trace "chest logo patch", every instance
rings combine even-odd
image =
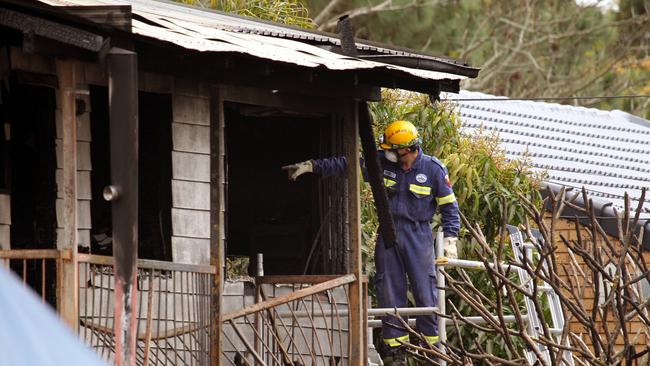
[[[416,181],[420,183],[425,183],[427,180],[427,176],[424,174],[417,174],[416,177]]]
[[[392,178],[396,178],[396,173],[393,172],[388,170],[384,170],[383,173],[384,175]]]

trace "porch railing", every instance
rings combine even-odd
[[[210,313],[212,277],[215,269],[211,266],[191,265],[149,260],[138,260],[137,287],[137,307],[136,311],[137,327],[136,364],[141,365],[210,365]],[[114,361],[115,340],[113,328],[115,303],[114,290],[113,257],[79,254],[79,334],[86,343],[93,348],[107,361]]]
[[[214,267],[207,265],[192,265],[140,259],[137,264],[137,307],[135,311],[137,322],[137,341],[136,364],[141,365],[209,365],[212,358],[219,357],[221,365],[314,365],[339,366],[349,365],[350,345],[348,334],[351,324],[349,305],[349,284],[355,281],[355,275],[328,276],[258,276],[255,288],[255,303],[223,315],[222,331],[223,341],[220,355],[211,354],[211,308]],[[115,353],[114,319],[115,302],[114,289],[113,257],[81,254],[77,255],[78,275],[78,331],[82,340],[109,362],[113,362]],[[70,295],[61,284],[61,268],[69,264],[72,256],[70,250],[0,250],[0,264],[11,268],[46,301],[59,308],[60,299]]]
[[[211,357],[210,329],[211,321],[211,295],[214,267],[207,265],[192,265],[141,259],[137,261],[137,343],[136,364],[141,365],[209,365]],[[110,362],[114,360],[115,339],[113,330],[115,301],[114,290],[113,257],[78,254],[78,331],[82,340],[96,351],[101,357]],[[0,264],[10,268],[40,295],[43,300],[60,310],[60,299],[72,295],[62,285],[61,274],[64,261],[71,260],[71,252],[67,250],[15,250],[0,250]]]
[[[27,249],[23,250],[0,250],[0,264],[12,270],[22,279],[23,283],[30,286],[41,298],[43,302],[48,302],[54,307],[58,308],[57,299],[60,299],[60,288],[61,262],[68,252],[54,249],[40,249],[32,250]]]
[[[220,365],[348,365],[349,355],[348,333],[350,322],[348,307],[349,301],[348,285],[356,280],[354,274],[341,276],[273,276],[259,277],[257,283],[258,302],[239,310],[224,315],[222,331],[224,341]]]

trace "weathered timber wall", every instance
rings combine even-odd
[[[174,83],[172,98],[173,117],[172,130],[172,240],[172,257],[174,262],[194,264],[210,264],[210,116],[209,91],[207,86],[192,82],[176,79]]]

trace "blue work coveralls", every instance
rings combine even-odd
[[[440,211],[442,218],[442,225],[445,237],[457,237],[460,225],[457,202],[450,183],[447,170],[443,163],[434,157],[425,155],[420,148],[418,156],[410,170],[403,171],[398,163],[392,163],[386,159],[383,151],[378,152],[383,171],[383,179],[389,198],[389,204],[395,226],[398,244],[389,249],[385,248],[382,237],[378,236],[375,252],[376,275],[374,281],[379,308],[407,308],[407,274],[418,307],[437,307],[437,296],[435,260],[431,222],[436,210]],[[347,163],[344,157],[312,160],[313,172],[322,176],[344,175]],[[400,346],[399,341],[408,341],[407,332],[389,325],[391,323],[401,327],[395,319],[383,317],[383,337],[386,344],[391,347]],[[427,341],[432,344],[438,342],[437,316],[416,316],[416,328],[427,337]]]

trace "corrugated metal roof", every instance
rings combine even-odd
[[[459,101],[458,105],[464,131],[469,132],[481,129],[498,131],[505,153],[512,158],[528,156],[536,169],[548,171],[548,182],[580,189],[584,186],[591,195],[613,203],[619,211],[623,211],[625,191],[634,200],[633,207],[637,204],[643,187],[650,190],[650,122],[622,111],[608,111],[556,104],[529,101],[506,100],[502,101]],[[498,97],[481,93],[463,91],[458,95],[448,95],[449,99],[493,99]],[[650,219],[650,211],[641,214],[643,218]],[[650,200],[646,199],[645,208],[650,210]]]
[[[461,80],[467,77],[451,73],[410,68],[341,55],[301,41],[257,34],[255,32],[241,33],[242,28],[264,32],[277,28],[278,34],[286,28],[239,17],[230,16],[215,12],[210,12],[170,3],[145,0],[37,0],[50,5],[60,6],[131,5],[134,18],[132,25],[132,32],[142,36],[172,43],[185,48],[205,52],[233,52],[306,67],[324,67],[331,70],[384,70],[400,74],[405,74],[428,80]]]

